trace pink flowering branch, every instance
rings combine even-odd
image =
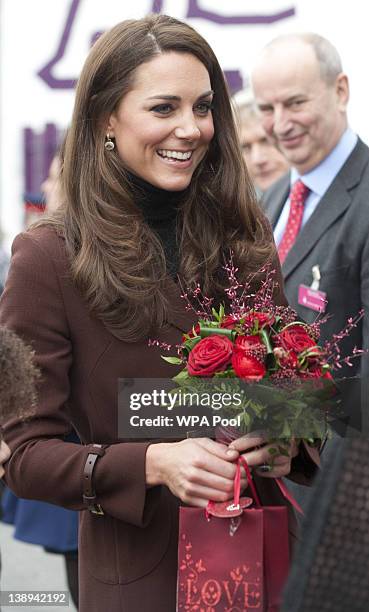
[[[352,367],[352,359],[359,357],[368,352],[367,350],[359,349],[355,346],[351,354],[344,357],[341,356],[340,344],[342,340],[350,335],[353,329],[357,327],[359,322],[361,321],[364,315],[364,311],[363,309],[354,317],[350,317],[347,322],[346,326],[338,333],[333,335],[332,339],[324,344],[323,351],[327,356],[327,360],[333,369],[341,369],[345,365]]]
[[[187,311],[192,310],[197,316],[202,317],[207,319],[212,317],[211,309],[214,299],[203,295],[199,283],[197,283],[194,289],[188,289],[186,292],[184,289],[180,279],[179,280],[179,284],[182,292],[180,297],[185,300],[186,304],[185,308]],[[197,303],[198,307],[196,309],[195,304]]]
[[[155,347],[168,351],[172,350],[173,348],[177,348],[181,346],[182,345],[172,345],[168,343],[159,341],[160,340],[154,339],[149,339],[148,342],[148,346],[151,347]]]

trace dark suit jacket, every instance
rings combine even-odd
[[[19,236],[14,242],[12,263],[6,288],[1,300],[0,323],[13,328],[34,347],[43,378],[36,415],[26,424],[15,422],[8,424],[6,438],[14,453],[7,465],[7,482],[18,496],[43,500],[82,511],[82,478],[84,465],[91,443],[108,444],[105,455],[97,460],[94,476],[97,499],[105,511],[105,516],[96,516],[87,511],[81,512],[80,527],[80,612],[118,611],[173,612],[175,607],[177,556],[178,502],[164,485],[147,489],[145,483],[145,454],[149,442],[121,442],[117,436],[117,379],[123,377],[173,377],[173,367],[160,359],[160,351],[148,347],[146,340],[132,344],[122,342],[113,336],[100,321],[90,315],[83,300],[71,281],[63,240],[48,228],[39,228]],[[172,280],[168,279],[168,295],[171,305],[169,326],[156,334],[157,339],[175,344],[194,323],[194,314],[185,311],[179,288]],[[264,503],[286,504],[272,479],[254,477]],[[309,482],[312,467],[306,456],[300,456],[295,464],[300,472],[294,476],[302,482]],[[71,445],[62,439],[70,429],[71,422],[85,446]],[[291,513],[290,530],[293,535],[296,527]]]
[[[318,263],[321,273],[320,289],[326,292],[328,302],[326,312],[331,318],[321,328],[321,341],[325,341],[345,327],[348,318],[355,315],[363,308],[366,312],[365,318],[342,344],[342,355],[348,355],[354,347],[369,347],[369,149],[360,139],[355,148],[321,200],[314,212],[304,226],[282,267],[285,284],[285,292],[289,303],[305,321],[310,323],[315,320],[317,313],[298,303],[298,288],[300,284],[312,285],[312,267]],[[264,196],[263,207],[273,227],[277,222],[289,192],[289,173],[278,181]],[[344,367],[340,375],[352,376],[360,371],[360,360],[354,360],[352,368]],[[362,361],[361,373],[368,375],[368,361],[366,357]]]

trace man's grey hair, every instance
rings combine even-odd
[[[237,92],[232,98],[231,102],[234,115],[237,125],[241,125],[244,123],[253,123],[256,121],[260,121],[260,113],[255,101],[253,94],[250,87],[249,87]]]
[[[266,45],[265,49],[268,49],[283,41],[287,41],[289,39],[298,39],[310,45],[314,50],[319,66],[322,79],[329,85],[333,85],[338,75],[343,71],[341,58],[337,50],[331,42],[322,36],[312,32],[303,33],[289,34],[278,36]]]

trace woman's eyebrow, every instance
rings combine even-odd
[[[165,100],[180,101],[181,97],[180,96],[164,94],[157,94],[153,96],[151,96],[147,99],[158,99]],[[201,99],[209,96],[215,93],[214,92],[213,90],[208,90],[210,91],[205,92],[198,97],[197,99]]]

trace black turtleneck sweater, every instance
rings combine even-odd
[[[179,268],[179,253],[177,235],[177,223],[178,209],[187,190],[177,191],[169,191],[156,187],[142,179],[131,173],[127,173],[132,188],[134,200],[137,205],[142,211],[145,220],[151,229],[156,233],[162,244],[166,260],[168,274],[173,278],[177,276]]]

